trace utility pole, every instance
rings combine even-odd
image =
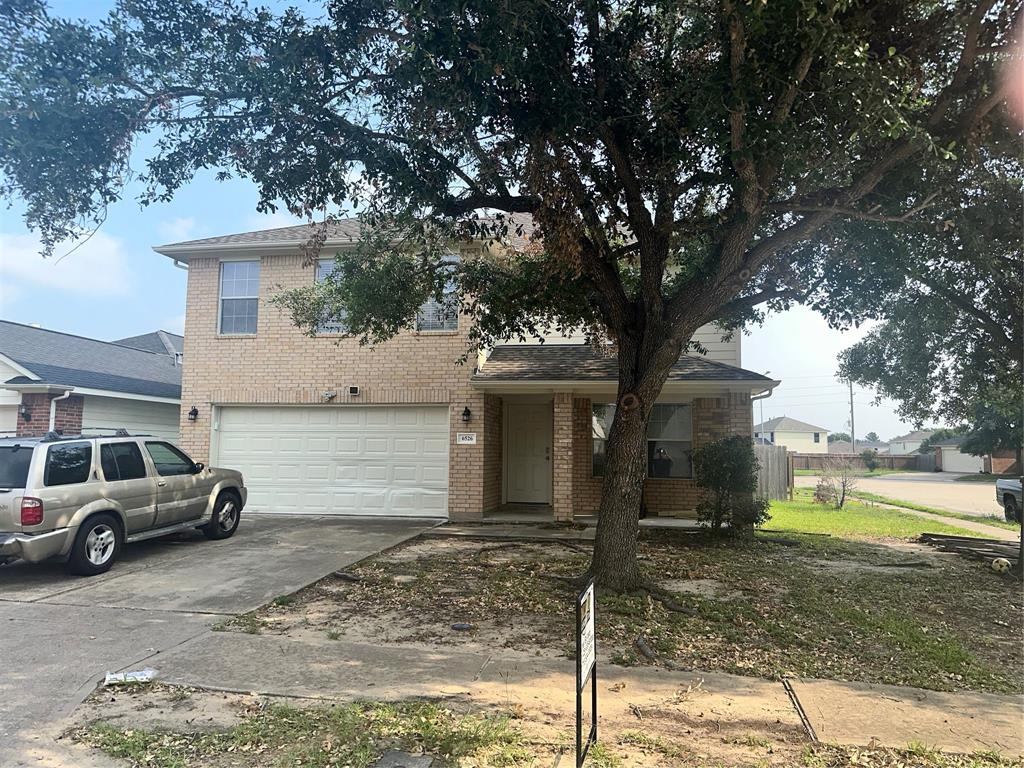
[[[855,431],[854,412],[853,389],[852,379],[849,380],[850,414],[850,425],[851,447],[852,453],[856,454],[856,440]]]

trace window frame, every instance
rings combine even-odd
[[[168,441],[162,440],[147,440],[144,444],[146,449],[146,453],[157,476],[162,477],[185,477],[197,474],[197,463],[181,450]],[[191,466],[191,471],[187,472],[171,474],[164,474],[160,472],[158,464],[149,447],[152,445],[162,445],[168,448],[175,454],[189,462]]]
[[[116,441],[106,442],[99,444],[100,456],[99,469],[103,476],[105,482],[129,482],[133,480],[141,480],[150,478],[149,467],[144,454],[137,441],[129,441]],[[121,477],[121,467],[115,454],[114,456],[114,446],[119,446],[122,445],[133,446],[138,455],[139,462],[144,473],[138,477],[125,478]],[[116,469],[118,473],[118,478],[113,478],[109,477],[104,466],[103,453],[109,448]]]
[[[431,328],[422,328],[420,324],[420,317],[424,312],[424,308],[432,305],[441,306],[432,295],[417,309],[414,321],[414,329],[417,334],[453,334],[459,332],[460,318],[459,306],[456,306],[454,314],[451,320],[453,327]],[[458,287],[450,277],[446,282],[443,296],[458,295]],[[456,266],[461,260],[461,255],[454,252],[443,257],[442,262]],[[451,284],[451,289],[447,288]]]
[[[814,432],[813,435],[813,442],[816,444],[820,444],[820,432]]]
[[[218,263],[218,281],[217,332],[219,336],[234,337],[245,337],[256,336],[258,331],[259,305],[259,294],[262,275],[262,261],[260,257],[252,258],[221,259]],[[256,264],[258,271],[256,279],[257,287],[255,296],[224,296],[224,278],[225,264]],[[251,332],[233,332],[225,331],[223,327],[225,300],[256,300],[255,329]]]
[[[693,407],[692,402],[670,402],[668,403],[656,403],[654,407],[670,407],[685,408],[689,416],[690,434],[689,441],[677,438],[650,437],[650,422],[648,426],[648,432],[645,436],[645,453],[648,453],[650,443],[684,443],[688,445],[687,451],[693,453]],[[693,478],[693,471],[692,458],[690,459],[688,473],[684,475],[672,476],[654,476],[650,474],[650,458],[648,458],[645,473],[645,481],[667,481],[689,480]],[[597,438],[592,435],[591,478],[603,477],[603,472],[599,473],[595,464],[596,450],[598,443],[606,444],[607,438]],[[611,407],[613,419],[615,405],[611,403],[599,403],[591,401],[591,424],[593,424],[594,412],[595,407]]]
[[[324,321],[317,327],[316,336],[346,336],[351,332],[346,321]],[[320,273],[321,264],[328,263],[333,264],[338,260],[332,256],[331,258],[318,258],[314,265],[314,284],[322,282],[323,278]],[[333,325],[338,328],[327,328],[328,325]]]
[[[94,477],[96,453],[92,442],[88,440],[66,442],[53,444],[48,447],[43,466],[43,487],[54,488],[87,483]],[[84,479],[72,482],[50,483],[50,464],[52,452],[74,447],[85,447],[89,452],[89,458]]]

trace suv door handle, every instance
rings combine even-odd
[[[160,487],[166,486],[166,481],[164,480],[158,480],[157,482],[157,486]]]

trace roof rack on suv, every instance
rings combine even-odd
[[[113,434],[96,432],[97,433],[90,433],[85,431],[76,435],[67,435],[58,430],[53,430],[49,431],[43,436],[39,438],[41,442],[50,442],[74,440],[91,439],[107,437],[154,437],[150,434],[140,433],[135,434],[131,433],[125,428],[110,428],[96,427],[88,429],[95,430],[99,430],[106,429],[113,430]]]

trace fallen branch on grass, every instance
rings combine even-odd
[[[634,641],[634,645],[637,650],[644,658],[653,663],[657,661],[656,655],[642,635],[638,635]]]

